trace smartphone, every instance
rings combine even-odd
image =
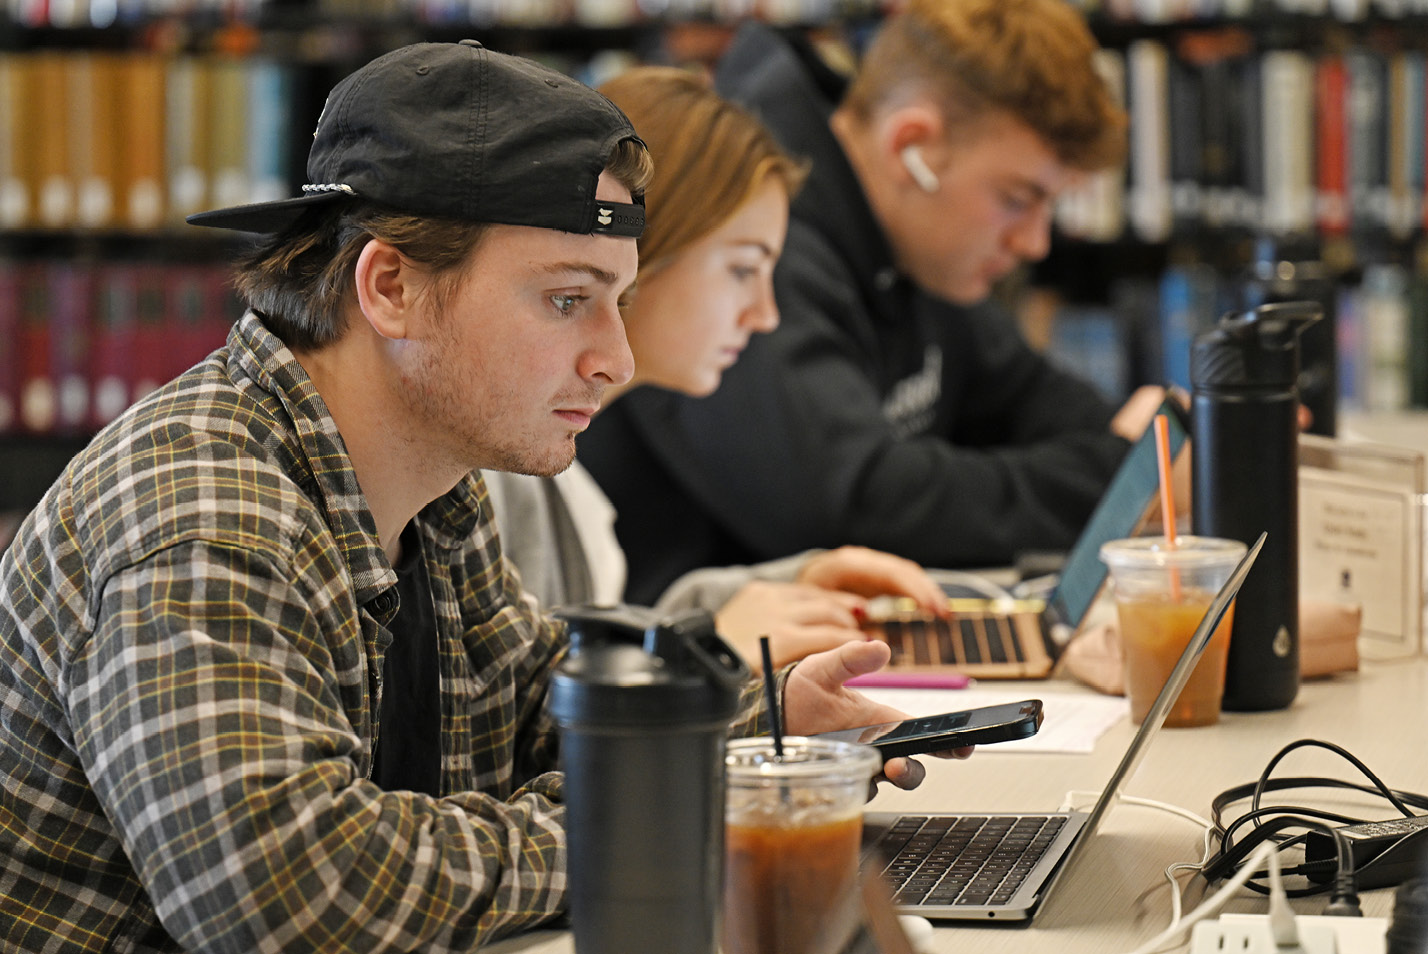
[[[818,734],[813,737],[873,745],[885,759],[1025,738],[1035,735],[1043,721],[1042,700],[1032,699],[892,722]]]

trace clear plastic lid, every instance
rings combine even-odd
[[[733,740],[728,744],[725,762],[730,785],[756,785],[766,782],[796,782],[803,785],[825,780],[831,784],[843,784],[852,779],[866,784],[880,769],[883,761],[876,749],[870,746],[847,742],[788,735],[782,739],[783,753],[781,758],[777,755],[772,737],[759,737]]]

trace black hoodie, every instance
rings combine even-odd
[[[1020,550],[1069,548],[1129,445],[1106,430],[1114,410],[1087,384],[1054,368],[1022,341],[1011,315],[989,303],[966,309],[925,294],[895,270],[890,248],[828,123],[844,84],[802,40],[753,24],[743,27],[718,68],[717,89],[756,112],[791,152],[812,159],[812,175],[794,202],[787,243],[774,280],[782,324],[771,334],[756,336],[713,396],[697,400],[648,386],[629,393],[600,414],[580,443],[580,457],[618,509],[616,530],[629,562],[628,601],[651,604],[671,581],[692,568],[758,562],[814,547],[860,544],[900,554],[931,567],[1006,565]]]

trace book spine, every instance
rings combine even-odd
[[[117,138],[121,149],[119,173],[120,219],[130,227],[143,230],[156,228],[162,224],[165,212],[165,124],[167,113],[165,81],[165,61],[161,56],[149,53],[132,53],[123,58],[120,65],[119,100],[118,113],[122,135]]]
[[[1428,56],[1422,51],[1411,51],[1405,54],[1405,77],[1406,95],[1405,118],[1406,122],[1404,156],[1408,211],[1414,223],[1421,222],[1425,207],[1425,164],[1428,160],[1428,122]]]
[[[1188,392],[1190,385],[1190,350],[1201,320],[1196,313],[1198,296],[1195,289],[1194,266],[1172,266],[1162,274],[1160,285],[1159,343],[1162,362],[1162,377],[1165,384],[1181,387]]]
[[[1264,199],[1262,221],[1270,231],[1278,233],[1300,233],[1310,231],[1313,222],[1312,179],[1312,63],[1305,54],[1292,51],[1270,51],[1262,59],[1262,106]]]
[[[133,401],[132,382],[136,358],[136,288],[135,266],[128,263],[114,263],[101,269],[96,281],[95,304],[89,370],[92,393],[90,427],[97,430],[115,419]]]
[[[1125,400],[1129,392],[1128,347],[1118,314],[1111,308],[1085,305],[1063,306],[1055,317],[1047,353],[1049,360],[1068,373],[1079,377],[1091,384],[1107,401],[1118,404]]]
[[[172,375],[172,362],[166,299],[166,266],[140,265],[135,269],[134,334],[135,358],[131,383],[131,399],[136,401],[165,383]]]
[[[1385,69],[1387,103],[1388,107],[1385,128],[1385,172],[1386,204],[1383,214],[1389,234],[1401,239],[1410,231],[1417,217],[1408,212],[1407,148],[1409,91],[1407,87],[1408,71],[1407,63],[1402,53],[1394,53],[1388,57]]]
[[[234,305],[228,283],[228,270],[221,266],[195,265],[169,269],[167,295],[170,335],[177,350],[175,361],[170,369],[171,375],[176,375],[203,361],[210,353],[224,344],[234,317]]]
[[[289,171],[291,152],[289,145],[293,140],[291,113],[293,98],[293,78],[290,68],[270,60],[257,60],[248,64],[247,103],[247,172],[250,190],[248,201],[259,202],[286,198],[293,194],[289,179]]]
[[[120,59],[115,55],[91,50],[71,55],[71,78],[72,90],[68,142],[75,179],[75,224],[83,228],[103,228],[118,224],[118,210],[119,162],[121,157],[120,106]]]
[[[33,214],[33,189],[32,150],[26,141],[32,127],[27,126],[31,58],[16,53],[0,53],[0,228],[20,228],[29,224]]]
[[[4,347],[0,347],[0,435],[19,430],[20,384],[20,364],[22,280],[22,266],[12,261],[0,260],[0,341],[9,343]]]
[[[1364,407],[1363,386],[1364,375],[1362,369],[1364,351],[1359,289],[1352,286],[1343,286],[1337,290],[1336,315],[1336,341],[1338,390],[1340,407],[1357,409]]]
[[[249,67],[245,60],[219,56],[212,61],[212,93],[209,105],[210,136],[208,164],[211,171],[212,203],[216,208],[244,204],[249,201],[251,185],[248,169],[248,145],[246,141],[249,119],[248,77]]]
[[[1348,182],[1351,223],[1354,227],[1371,228],[1385,226],[1387,217],[1387,185],[1384,163],[1387,103],[1383,65],[1379,55],[1365,48],[1357,48],[1346,54],[1348,86],[1347,124],[1348,146]]]
[[[1170,236],[1171,219],[1168,116],[1166,111],[1168,55],[1164,45],[1152,40],[1136,40],[1129,46],[1127,54],[1128,89],[1131,137],[1130,155],[1129,216],[1133,231],[1142,240],[1152,242],[1162,241]]]
[[[1409,317],[1406,274],[1398,265],[1377,264],[1365,268],[1360,305],[1363,337],[1366,348],[1364,405],[1370,411],[1398,411],[1407,407],[1410,387],[1407,359],[1409,351]]]
[[[1347,68],[1341,56],[1330,54],[1318,59],[1315,69],[1316,224],[1321,232],[1330,236],[1341,236],[1348,233],[1350,221],[1350,199],[1348,185]]]
[[[1201,134],[1202,154],[1200,166],[1203,193],[1202,210],[1202,224],[1215,228],[1226,227],[1234,224],[1239,213],[1239,193],[1242,188],[1240,156],[1241,115],[1230,52],[1222,51],[1210,56],[1200,67],[1201,89]]]
[[[1200,77],[1195,67],[1177,57],[1168,64],[1167,87],[1170,115],[1170,165],[1172,216],[1178,228],[1188,229],[1197,225],[1203,214],[1202,160],[1203,156]]]
[[[212,201],[211,178],[209,165],[211,77],[208,61],[200,57],[185,56],[172,59],[166,65],[165,130],[165,166],[168,177],[167,214],[173,224],[182,224],[184,217],[219,204]]]
[[[56,405],[55,431],[67,434],[82,433],[90,422],[90,372],[89,365],[91,321],[93,310],[93,269],[88,263],[50,262],[47,267],[49,290],[49,312],[46,320],[50,326],[51,372],[55,387]]]
[[[31,109],[27,128],[32,131],[36,211],[36,224],[50,228],[67,227],[73,223],[75,211],[75,187],[69,144],[72,81],[69,74],[70,54],[53,51],[31,53],[31,83],[28,90]]]
[[[53,432],[56,426],[58,411],[57,389],[53,374],[50,341],[50,294],[44,266],[37,263],[27,263],[19,267],[20,297],[19,333],[17,343],[19,390],[19,418],[22,431],[44,434]]]
[[[1083,183],[1064,192],[1059,200],[1056,214],[1059,227],[1067,235],[1093,242],[1106,242],[1114,240],[1122,234],[1125,217],[1125,183],[1126,169],[1121,165],[1090,174]],[[1095,65],[1116,103],[1125,104],[1125,67],[1123,55],[1118,50],[1097,50]]]
[[[1236,149],[1232,193],[1233,199],[1230,224],[1254,228],[1263,221],[1266,186],[1266,164],[1263,107],[1263,61],[1252,55],[1235,60],[1232,66],[1234,77],[1234,93],[1238,122],[1233,139]]]

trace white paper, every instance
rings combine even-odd
[[[1417,599],[1418,567],[1408,534],[1411,514],[1417,504],[1415,493],[1382,481],[1301,466],[1299,477],[1299,576],[1301,593],[1361,604],[1363,637],[1411,650],[1417,644]]]

